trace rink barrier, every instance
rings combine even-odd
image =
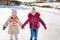
[[[0,8],[13,8],[25,10],[29,10],[31,9],[25,6],[0,6]]]

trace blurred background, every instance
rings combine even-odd
[[[0,0],[0,5],[8,6],[6,5],[11,6],[20,5],[22,3],[45,3],[49,2],[47,3],[52,2],[60,2],[60,0]]]

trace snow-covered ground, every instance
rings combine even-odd
[[[55,2],[57,3],[53,2],[55,3],[33,3],[29,5],[33,5],[42,6],[50,6],[55,8],[57,8],[55,7],[60,8],[60,2]]]
[[[47,26],[47,30],[44,30],[43,26],[41,24],[41,26],[38,33],[38,40],[60,40],[60,10],[55,9],[53,8],[54,9],[48,8],[42,8],[36,7],[36,9],[39,13],[40,11],[41,16],[39,16],[43,19]],[[11,15],[11,9],[9,8],[0,8],[0,40],[9,40],[9,36],[10,36],[8,33],[8,28],[7,26],[6,30],[2,30],[3,26],[6,21]],[[23,8],[17,9],[17,14],[22,23],[24,23],[27,18],[28,13],[31,11],[31,7],[23,6],[23,7],[27,8],[24,10]],[[28,24],[24,27],[26,28],[22,30],[19,26],[20,32],[18,35],[19,40],[29,40],[30,38],[30,33],[29,24]]]

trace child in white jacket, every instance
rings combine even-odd
[[[13,35],[15,38],[15,40],[18,40],[18,36],[17,36],[19,33],[19,29],[18,25],[21,26],[22,24],[20,20],[19,20],[17,16],[17,12],[16,9],[12,9],[12,14],[5,24],[4,23],[3,29],[4,31],[9,24],[8,34],[9,32],[10,36],[10,40],[13,40]]]

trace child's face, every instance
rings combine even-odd
[[[37,12],[34,12],[30,13],[34,16],[36,13]]]
[[[13,19],[17,19],[17,16],[16,15],[12,15],[11,18]]]

